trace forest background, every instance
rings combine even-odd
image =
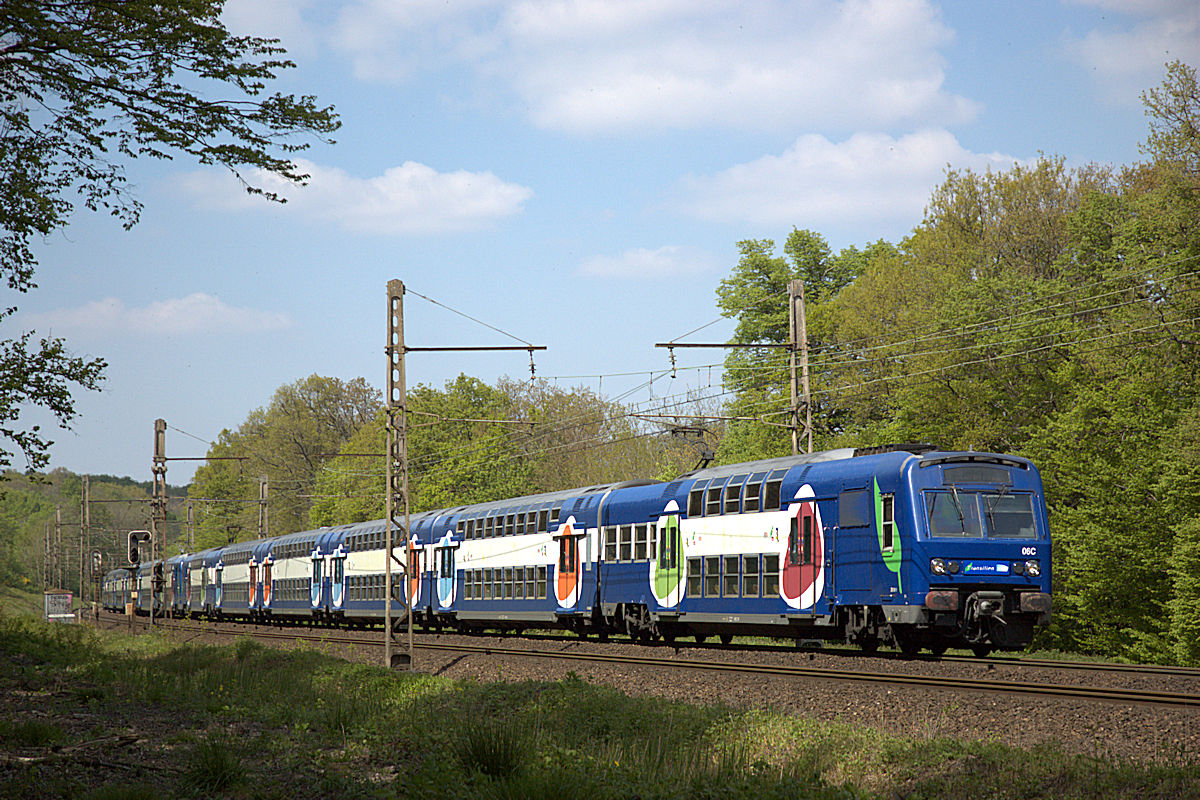
[[[1200,664],[1200,189],[1200,93],[1194,68],[1175,61],[1160,87],[1143,94],[1149,125],[1141,163],[1071,167],[1051,155],[1003,172],[949,171],[930,197],[923,222],[899,243],[879,241],[833,253],[820,233],[796,227],[781,245],[767,239],[738,242],[740,260],[715,291],[720,314],[737,320],[735,343],[776,344],[787,341],[787,284],[796,277],[805,281],[816,449],[907,442],[1014,453],[1033,459],[1044,476],[1054,542],[1054,622],[1040,635],[1039,646],[1146,661]],[[787,454],[789,385],[786,353],[765,347],[733,349],[725,361],[724,396],[697,404],[681,399],[652,419],[634,416],[621,399],[535,381],[504,379],[493,387],[465,374],[441,388],[419,385],[410,391],[412,498],[414,511],[633,477],[669,479],[694,467],[706,450],[723,463]],[[385,431],[381,394],[361,378],[348,381],[314,375],[279,388],[270,402],[208,447],[209,460],[169,503],[168,554],[186,545],[185,502],[192,498],[194,550],[259,535],[259,478],[267,477],[270,534],[383,516]],[[67,522],[66,541],[77,537],[82,481],[64,470],[26,475],[8,472],[0,508],[0,581],[20,584],[42,581],[45,537],[59,518]],[[123,531],[147,526],[149,482],[90,475],[91,507],[93,539],[111,566],[123,551]],[[68,586],[79,565],[68,546],[59,566]]]

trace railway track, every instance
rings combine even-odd
[[[679,650],[674,657],[651,655],[519,648],[485,644],[433,642],[422,639],[414,642],[414,649],[423,650],[615,665],[698,671],[720,674],[764,675],[829,681],[1020,695],[1028,697],[1061,698],[1181,708],[1200,708],[1200,695],[1146,690],[1001,680],[833,669],[795,665],[757,664],[679,657]],[[377,632],[367,635],[328,629],[316,634],[300,628],[285,631],[239,626],[236,630],[218,629],[205,625],[174,621],[168,626],[182,632],[225,635],[250,635],[258,639],[296,641],[364,647],[382,647],[382,637]],[[1110,671],[1147,671],[1134,665],[1113,665],[1009,659],[991,659],[953,658],[941,660],[1022,666],[1044,666],[1086,670],[1094,668]],[[1162,668],[1163,673],[1195,676],[1198,671],[1168,672],[1177,668]]]

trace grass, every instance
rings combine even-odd
[[[381,668],[339,661],[313,649],[273,650],[246,638],[224,648],[180,643],[160,631],[133,637],[0,615],[0,694],[18,699],[0,707],[0,753],[44,760],[23,765],[0,760],[0,798],[61,797],[112,800],[160,797],[313,798],[614,798],[787,798],[831,800],[958,797],[987,798],[1200,798],[1200,763],[1194,753],[1167,754],[1157,766],[1071,755],[1049,745],[1029,752],[999,743],[964,742],[933,736],[905,738],[870,729],[768,712],[692,706],[648,697],[631,697],[573,676],[554,683],[484,683],[388,672]],[[56,748],[76,745],[71,759],[55,759]]]

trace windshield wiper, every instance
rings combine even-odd
[[[960,521],[960,528],[964,534],[966,533],[965,526],[965,518],[962,506],[959,498],[957,489],[955,485],[951,484],[950,486],[953,502]]]

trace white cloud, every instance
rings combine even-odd
[[[665,246],[655,249],[638,248],[629,250],[617,256],[596,255],[584,260],[578,268],[578,274],[602,278],[616,278],[655,279],[701,274],[712,270],[717,263],[712,255],[698,248],[679,246]]]
[[[484,86],[497,86],[497,97],[515,94],[536,124],[546,128],[588,133],[700,127],[772,130],[829,126],[881,128],[892,125],[945,125],[970,119],[978,112],[975,104],[944,90],[944,60],[937,50],[953,37],[929,0],[763,0],[753,3],[730,3],[723,0],[551,0],[389,3],[382,0],[359,0],[342,11],[334,44],[348,55],[363,78],[403,80],[419,71],[464,67]]]
[[[22,324],[36,330],[56,333],[62,330],[99,334],[165,335],[227,333],[241,334],[280,330],[291,327],[294,323],[288,314],[228,305],[215,296],[197,292],[181,298],[153,302],[143,307],[129,308],[120,299],[112,298],[92,302],[76,308],[24,315]]]
[[[1168,0],[1077,0],[1078,4],[1095,6],[1127,15],[1130,19],[1118,21],[1110,30],[1091,30],[1084,37],[1067,40],[1067,52],[1089,70],[1100,84],[1102,92],[1113,101],[1132,104],[1139,102],[1141,91],[1159,85],[1164,75],[1164,63],[1178,59],[1190,64],[1200,63],[1200,3]]]
[[[312,0],[229,0],[222,10],[222,21],[231,33],[238,35],[279,39],[290,57],[312,55],[317,49],[318,32],[304,20],[304,16],[312,5]]]
[[[951,133],[941,130],[928,130],[896,138],[883,134],[856,134],[838,144],[818,135],[804,135],[782,154],[766,156],[707,176],[688,176],[678,186],[677,208],[698,218],[726,223],[748,223],[767,226],[792,225],[815,228],[858,223],[879,224],[918,224],[931,189],[941,182],[947,165],[978,170],[1010,168],[1018,159],[1000,154],[975,154],[964,149]]]
[[[259,172],[251,177],[251,183],[287,196],[289,202],[283,206],[268,204],[261,198],[247,194],[231,176],[215,171],[192,172],[184,177],[181,184],[206,206],[226,209],[273,208],[278,213],[297,213],[307,218],[330,222],[350,231],[391,235],[433,234],[483,229],[502,219],[520,213],[533,192],[529,188],[502,180],[490,172],[439,172],[426,165],[410,161],[370,178],[357,178],[340,169],[297,160],[301,171],[310,175],[307,187],[294,187],[271,173]]]

